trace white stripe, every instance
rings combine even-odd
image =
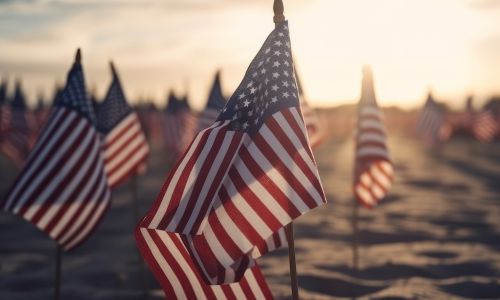
[[[211,214],[208,218],[216,218],[219,222],[226,232],[230,233],[232,234],[228,234],[231,238],[236,246],[243,252],[253,247],[253,245],[240,230],[238,226],[234,222],[225,209],[225,207],[223,206],[219,197],[217,197],[214,203],[214,208],[215,216]]]
[[[383,125],[380,121],[370,120],[360,120],[359,125],[360,131],[363,131],[369,129],[375,129],[380,131],[381,132],[385,133],[385,130]]]
[[[377,156],[388,159],[388,153],[386,149],[381,147],[373,146],[365,146],[357,150],[356,155],[358,158],[366,156]]]
[[[122,176],[129,172],[129,171],[135,167],[143,160],[144,160],[149,152],[148,148],[146,144],[143,144],[143,145],[133,156],[128,158],[125,162],[121,164],[119,168],[117,169],[112,173],[107,173],[108,177],[108,181],[111,186],[113,186],[116,182],[118,180],[122,178]]]
[[[134,123],[132,127],[126,131],[123,135],[113,141],[109,136],[106,136],[105,141],[104,153],[105,159],[111,158],[117,154],[115,153],[120,153],[124,147],[130,146],[130,143],[136,142],[136,141],[141,139],[142,133],[140,127],[138,123]],[[137,134],[139,135],[130,142],[130,138]],[[126,130],[123,128],[121,128],[121,131]],[[117,131],[115,135],[121,132]]]
[[[105,169],[107,173],[108,172],[112,170],[125,159],[130,155],[130,151],[137,147],[145,142],[144,139],[140,138],[136,138],[133,140],[128,142],[124,139],[119,141],[122,142],[127,142],[127,144],[119,149],[117,153],[114,153],[114,156],[110,157],[106,157]],[[106,151],[105,150],[105,155],[110,154],[110,152]],[[116,145],[117,143],[113,144]]]
[[[369,205],[373,206],[377,203],[370,193],[362,186],[358,184],[355,188],[358,196],[360,199],[361,200]]]
[[[251,292],[252,292],[256,299],[265,299],[265,297],[253,273],[251,269],[248,269],[243,277],[246,278],[250,287]]]
[[[123,129],[129,125],[130,123],[135,122],[137,125],[139,122],[137,118],[136,119],[136,114],[133,112],[126,117],[122,120],[116,125],[114,127],[107,135],[106,133],[106,140],[110,140],[114,139],[117,135],[121,133]]]
[[[364,143],[371,142],[380,143],[385,145],[386,141],[386,139],[385,135],[379,133],[365,132],[361,132],[361,133],[358,137],[358,143]]]

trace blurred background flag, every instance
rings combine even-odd
[[[258,266],[255,266],[247,270],[239,282],[221,285],[209,285],[202,277],[188,249],[185,245],[185,239],[182,234],[144,228],[139,228],[136,232],[136,237],[142,254],[150,265],[165,294],[168,299],[269,299],[273,298],[265,279]]]
[[[443,107],[434,100],[431,93],[429,93],[428,98],[420,114],[419,118],[417,122],[416,132],[424,141],[426,143],[432,146],[436,145],[447,140],[451,134],[451,132],[448,134],[444,134],[443,131],[451,131],[446,127],[445,116],[445,112]]]
[[[106,178],[101,152],[101,143],[95,127],[95,116],[91,105],[87,98],[81,61],[80,51],[78,49],[75,61],[68,75],[66,85],[54,107],[48,121],[24,167],[9,191],[2,205],[3,210],[19,215],[39,228],[50,236],[65,250],[71,250],[85,240],[91,233],[105,212],[110,202],[110,194]]]
[[[7,87],[8,81],[4,78],[0,84],[0,148],[3,148],[2,143],[4,142],[5,136],[7,133],[10,123],[10,107],[8,103],[7,102]]]
[[[24,163],[32,147],[34,141],[33,140],[32,131],[33,127],[32,122],[34,121],[31,114],[28,110],[25,97],[21,86],[21,82],[18,80],[15,85],[15,90],[13,99],[10,104],[10,116],[8,120],[9,124],[6,131],[0,150],[11,160],[20,166]]]
[[[255,265],[255,259],[277,247],[268,245],[280,230],[294,219],[326,202],[300,110],[297,90],[295,82],[287,21],[276,26],[249,67],[244,78],[214,124],[198,134],[183,156],[169,174],[161,192],[150,210],[139,224],[136,234],[141,249],[151,248],[150,244],[144,245],[143,229],[185,234],[184,245],[195,259],[206,280],[213,284],[229,283],[239,280],[247,269]],[[151,266],[158,264],[166,254],[160,251],[157,257],[145,256]]]
[[[384,125],[382,119],[383,115],[378,107],[375,96],[372,71],[369,67],[364,67],[363,72],[362,90],[361,97],[358,108],[358,126],[356,139],[354,193],[357,200],[366,207],[372,208],[387,195],[392,183],[394,175],[393,167],[389,157],[389,153],[386,144],[386,134]]]
[[[198,128],[197,133],[204,129],[207,128],[213,124],[226,104],[226,100],[223,95],[220,80],[220,70],[216,72],[213,84],[209,94],[208,100],[206,105],[204,111],[200,114],[198,124]]]
[[[300,101],[300,104],[304,120],[306,125],[309,141],[312,149],[316,148],[322,141],[324,137],[322,126],[318,117],[314,109],[309,106],[307,102],[303,91],[303,87],[299,77],[296,67],[295,70],[295,75],[297,83]]]
[[[484,110],[478,113],[473,116],[472,121],[472,132],[475,138],[481,142],[486,143],[490,142],[494,139],[498,132],[499,128],[498,122],[495,118],[493,113],[489,110]]]
[[[105,168],[110,188],[114,188],[129,178],[145,171],[149,151],[149,147],[145,136],[136,113],[128,104],[126,99],[116,70],[111,62],[112,81],[107,93],[105,100],[99,104],[99,110],[97,114],[97,129],[104,135],[103,150]]]

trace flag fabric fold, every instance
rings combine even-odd
[[[66,85],[54,107],[45,127],[39,138],[24,167],[7,194],[1,206],[3,210],[11,212],[22,217],[36,226],[51,237],[65,250],[74,249],[89,236],[104,214],[110,203],[110,193],[107,183],[101,152],[101,142],[95,126],[95,115],[85,93],[84,76],[78,50],[76,60],[68,75]]]
[[[386,143],[386,134],[381,112],[376,101],[373,83],[373,77],[370,69],[365,67],[363,74],[362,93],[358,108],[358,123],[356,141],[355,161],[354,194],[357,201],[367,207],[372,208],[378,204],[387,194],[392,184],[394,173]]]
[[[112,74],[113,78],[105,99],[99,106],[99,110],[97,114],[97,127],[103,136],[103,144],[104,166],[110,188],[114,188],[131,177],[144,172],[146,168],[147,159],[149,152],[149,147],[144,133],[141,127],[137,114],[128,104],[126,99],[117,73],[112,65]]]
[[[285,240],[284,227],[301,215],[326,202],[300,108],[291,55],[288,23],[277,24],[250,65],[243,80],[214,123],[199,133],[171,171],[161,191],[153,205],[136,229],[136,236],[142,252],[151,246],[144,244],[144,234],[152,230],[160,234],[180,234],[182,243],[205,281],[211,284],[222,284],[242,280],[248,269],[256,266],[255,259],[281,246]],[[156,257],[145,257],[151,267],[172,254],[166,246]],[[157,270],[157,278],[162,278],[166,270]]]

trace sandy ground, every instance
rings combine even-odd
[[[306,299],[491,299],[500,298],[500,144],[486,145],[464,140],[454,140],[439,151],[428,150],[417,142],[406,138],[391,137],[390,146],[396,166],[396,181],[390,197],[374,210],[360,209],[360,270],[352,270],[351,242],[352,238],[351,217],[352,213],[351,178],[353,144],[349,142],[330,141],[319,148],[316,156],[329,204],[302,217],[295,223],[297,263],[301,298]],[[64,254],[63,265],[62,299],[163,299],[163,295],[149,271],[142,270],[132,233],[135,221],[129,186],[125,184],[114,196],[112,207],[95,233],[86,243],[73,252]],[[0,299],[51,299],[55,264],[55,243],[33,226],[19,218],[6,213],[0,213]],[[287,250],[281,250],[263,258],[260,263],[276,299],[290,299]],[[161,151],[155,151],[151,158],[151,167],[146,176],[140,179],[140,213],[145,212],[158,192],[168,169]],[[0,193],[4,193],[15,174],[14,166],[0,156]]]

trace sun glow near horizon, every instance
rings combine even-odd
[[[166,2],[152,1],[142,2],[130,0],[119,6],[115,1],[66,1],[7,2],[0,5],[0,76],[21,77],[33,104],[35,95],[41,90],[48,98],[56,80],[63,81],[76,46],[82,46],[87,85],[102,96],[110,81],[107,61],[113,58],[122,77],[127,94],[132,101],[141,98],[153,98],[162,106],[169,88],[175,88],[180,94],[188,90],[193,108],[200,109],[204,106],[213,75],[218,68],[222,69],[222,81],[225,92],[229,96],[239,83],[253,55],[272,28],[272,1],[170,1]],[[330,106],[356,101],[360,94],[362,65],[369,64],[373,68],[377,97],[381,105],[398,105],[406,108],[418,106],[422,103],[428,90],[432,89],[437,98],[444,100],[453,106],[461,106],[467,94],[475,94],[479,102],[500,92],[500,2],[493,0],[431,0],[413,1],[387,0],[376,1],[356,0],[324,0],[306,1],[285,1],[285,14],[290,21],[292,45],[296,64],[309,102],[314,106]]]

